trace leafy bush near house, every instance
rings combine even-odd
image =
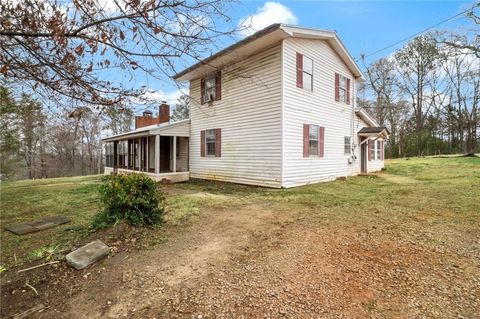
[[[165,210],[164,204],[165,200],[164,194],[157,187],[157,183],[143,174],[139,174],[119,175],[114,175],[105,176],[99,190],[100,194],[100,199],[103,205],[103,209],[95,215],[92,226],[96,229],[108,227],[120,221],[125,221],[129,224],[135,226],[142,226],[158,224],[162,221]]]

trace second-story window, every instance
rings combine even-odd
[[[350,104],[350,79],[344,76],[337,73],[335,73],[335,99],[337,102],[341,102],[346,104]]]
[[[297,52],[296,55],[296,65],[297,69],[296,76],[297,77],[296,81],[297,87],[305,89],[313,92],[313,60]]]
[[[340,102],[342,102],[346,103],[347,89],[347,83],[346,85],[347,80],[344,76],[340,76],[339,83],[339,94]]]
[[[220,71],[201,79],[201,100],[202,104],[205,103],[209,103],[214,101],[221,100],[221,73]]]
[[[313,91],[313,60],[309,58],[304,56],[303,59],[303,88],[310,91]]]
[[[215,76],[210,76],[205,79],[204,103],[205,102],[215,101],[213,100],[215,100],[216,82]]]

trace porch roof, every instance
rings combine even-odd
[[[117,141],[153,135],[171,136],[190,137],[190,120],[189,119],[176,122],[169,122],[153,125],[142,127],[133,131],[112,136],[108,137],[102,139],[103,142],[108,142]]]
[[[367,137],[371,139],[372,138],[383,138],[388,139],[389,135],[389,134],[388,130],[384,127],[364,127],[358,132],[358,136]]]

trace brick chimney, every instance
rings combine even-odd
[[[159,116],[157,117],[153,117],[153,113],[149,110],[144,111],[142,116],[136,116],[135,119],[135,129],[137,129],[143,127],[162,123],[169,122],[170,118],[169,109],[169,105],[165,103],[162,103],[159,107]]]
[[[169,122],[170,118],[170,109],[168,104],[164,103],[162,103],[159,107],[159,123]]]

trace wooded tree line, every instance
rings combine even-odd
[[[101,136],[107,132],[111,134],[118,134],[130,130],[134,112],[128,108],[115,108],[105,109],[101,114],[87,107],[80,107],[71,112],[61,111],[51,111],[29,95],[23,94],[15,98],[6,87],[0,87],[0,163],[2,178],[13,178],[17,179],[26,178],[43,178],[65,176],[96,174],[103,172],[103,147],[101,143]]]
[[[358,105],[367,109],[377,120],[380,125],[387,127],[390,132],[390,139],[386,145],[386,156],[391,157],[417,156],[443,154],[480,152],[480,40],[479,33],[475,36],[439,33],[437,32],[415,37],[403,47],[388,57],[381,58],[366,66],[366,82],[359,92]],[[472,12],[471,17],[478,27],[480,19]]]

